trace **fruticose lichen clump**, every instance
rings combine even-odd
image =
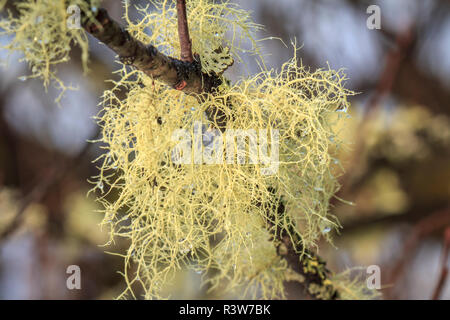
[[[161,286],[180,268],[186,265],[204,274],[212,289],[221,286],[229,288],[244,287],[250,295],[271,298],[283,296],[283,285],[287,272],[287,263],[277,255],[273,236],[267,221],[274,222],[273,228],[282,228],[297,235],[302,248],[314,248],[320,236],[328,237],[331,229],[339,227],[339,223],[328,211],[328,202],[338,188],[335,175],[337,171],[331,152],[342,144],[333,130],[336,114],[345,113],[348,108],[347,96],[353,93],[344,88],[345,76],[341,71],[319,70],[311,72],[300,65],[295,54],[293,59],[284,64],[279,72],[264,69],[254,77],[243,79],[234,84],[223,83],[215,94],[201,100],[174,90],[137,71],[121,69],[122,77],[113,90],[105,92],[103,99],[104,108],[99,118],[108,152],[103,158],[97,186],[109,186],[120,194],[115,201],[109,203],[104,195],[105,217],[103,224],[110,226],[112,242],[116,236],[130,239],[130,247],[125,257],[128,288],[124,294],[133,294],[132,286],[139,284],[147,298],[159,297]],[[189,22],[194,50],[200,57],[206,72],[222,72],[216,64],[218,58],[211,54],[215,46],[227,48],[231,59],[239,60],[240,40],[222,42],[225,30],[245,29],[249,37],[258,26],[250,22],[249,17],[226,1],[221,3],[200,0],[188,2]],[[255,131],[259,147],[267,140],[267,155],[278,153],[274,161],[261,161],[262,152],[251,153],[249,140],[242,159],[228,160],[226,152],[215,154],[214,161],[197,155],[206,150],[205,139],[209,136],[220,136],[220,132],[205,116],[205,111],[212,107],[227,114],[226,134],[235,130]],[[178,57],[177,25],[173,2],[155,1],[157,9],[129,28],[132,35],[145,42],[155,43],[165,53]],[[172,155],[182,139],[175,132],[187,132],[186,140],[192,154],[183,155],[187,161],[181,163]],[[285,205],[285,214],[281,217],[274,215],[273,209],[279,200]],[[117,92],[125,88],[129,95],[124,99],[119,98]],[[136,273],[128,273],[129,265],[136,265]],[[239,35],[236,30],[230,37],[234,40]],[[264,173],[269,166],[274,169],[272,173]],[[196,148],[198,137],[203,148]],[[228,139],[238,153],[238,147]],[[150,36],[143,31],[148,27]]]
[[[9,36],[10,42],[2,48],[13,52],[17,51],[23,54],[21,61],[26,61],[31,71],[30,75],[21,77],[23,80],[30,78],[42,79],[46,88],[51,82],[63,92],[69,88],[58,76],[56,66],[70,60],[71,45],[75,44],[81,47],[83,68],[87,71],[88,55],[88,39],[86,34],[80,30],[81,12],[88,12],[91,19],[92,9],[97,7],[100,1],[96,0],[89,1],[81,0],[37,0],[35,1],[21,1],[12,4],[14,10],[2,11],[3,16],[0,21],[0,36]],[[61,98],[62,94],[57,100]]]
[[[201,61],[202,72],[220,74],[234,62],[242,62],[241,54],[250,54],[260,61],[261,72],[232,84],[224,79],[215,91],[202,96],[187,95],[124,65],[120,71],[121,78],[112,89],[104,93],[98,119],[106,152],[98,160],[100,171],[93,188],[100,190],[105,216],[102,224],[110,230],[110,244],[120,237],[129,240],[129,249],[124,255],[127,288],[121,297],[137,297],[135,293],[143,293],[145,298],[161,298],[161,288],[184,265],[202,274],[210,289],[243,290],[245,296],[267,298],[284,298],[283,281],[302,277],[293,275],[285,259],[277,253],[277,231],[285,230],[301,254],[317,249],[317,242],[322,236],[330,240],[331,230],[339,228],[338,220],[329,213],[329,200],[339,188],[336,178],[340,171],[338,162],[332,155],[342,144],[334,128],[337,121],[343,121],[349,105],[347,98],[353,93],[344,87],[346,78],[342,71],[323,69],[312,72],[299,64],[295,49],[293,58],[281,66],[279,71],[267,70],[253,34],[262,27],[251,21],[250,14],[228,1],[187,0],[188,18],[194,56]],[[34,77],[42,78],[47,85],[51,79],[61,85],[52,66],[67,60],[72,40],[80,45],[83,53],[83,62],[87,61],[87,40],[82,30],[66,30],[67,1],[36,0],[20,2],[18,17],[11,16],[0,25],[6,34],[15,36],[7,48],[23,51]],[[151,7],[138,9],[142,16],[137,22],[128,17],[129,3],[124,1],[127,31],[138,40],[155,45],[163,53],[177,58],[180,54],[175,1],[150,0]],[[217,130],[213,119],[206,119],[206,110],[219,110],[227,116],[225,131]],[[208,147],[223,138],[228,149],[218,148],[207,156]],[[226,134],[244,132],[248,135],[240,143]],[[85,1],[75,0],[84,12],[91,12]],[[281,206],[285,209],[279,214],[275,209]],[[180,144],[191,151],[180,151]]]

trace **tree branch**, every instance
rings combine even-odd
[[[286,281],[287,283],[292,282],[300,283],[303,293],[308,297],[312,299],[333,300],[339,299],[339,293],[329,280],[330,271],[326,267],[326,262],[321,259],[317,254],[303,247],[300,236],[294,229],[288,230],[276,226],[276,220],[281,221],[285,218],[285,206],[282,199],[278,199],[275,206],[271,205],[267,209],[269,213],[267,221],[267,229],[271,232],[272,236],[276,241],[276,251],[278,255],[286,260],[291,270],[300,275],[294,280]],[[276,192],[273,188],[271,191]]]
[[[444,243],[442,252],[441,267],[440,275],[432,297],[433,300],[437,300],[439,299],[444,288],[445,283],[448,276],[448,268],[447,266],[450,249],[450,227],[447,227],[447,228],[444,233]]]
[[[209,75],[201,72],[201,65],[199,61],[184,61],[167,56],[158,51],[156,47],[152,45],[146,45],[134,38],[122,27],[115,21],[111,19],[105,9],[99,8],[95,16],[95,21],[91,20],[85,15],[83,19],[83,28],[93,36],[106,45],[119,55],[120,60],[125,64],[132,65],[146,74],[170,86],[175,89],[180,90],[188,94],[193,93],[199,94],[212,92],[214,88],[221,84],[221,79],[216,75]]]
[[[207,98],[207,93],[214,93],[215,90],[222,82],[220,75],[203,73],[201,66],[201,61],[183,61],[163,54],[152,44],[146,45],[134,38],[122,27],[115,21],[111,19],[105,9],[100,8],[95,16],[95,22],[84,15],[83,24],[84,29],[119,55],[120,60],[125,64],[132,65],[151,77],[187,94],[199,94],[198,98],[201,102]],[[209,120],[214,123],[217,128],[224,132],[228,118],[223,110],[211,107],[205,111]],[[182,33],[182,37],[189,39],[186,22],[186,29]],[[182,40],[182,48],[186,45]]]
[[[400,276],[402,276],[404,268],[410,260],[420,242],[420,240],[432,233],[445,227],[450,225],[450,207],[446,208],[433,213],[427,216],[416,224],[404,243],[400,255],[392,268],[388,272],[386,283],[389,284],[397,284],[398,286]],[[387,287],[384,292],[385,299],[393,299],[395,295],[394,289],[397,287]]]
[[[384,68],[381,74],[375,91],[368,102],[366,109],[358,126],[357,132],[364,133],[368,124],[372,120],[376,113],[375,111],[379,108],[382,101],[391,91],[400,68],[406,57],[407,53],[414,42],[416,34],[414,25],[397,34],[395,46],[390,51],[386,53],[385,64]],[[359,134],[354,145],[354,149],[350,158],[348,168],[353,168],[360,162],[365,146],[365,134]],[[350,191],[355,177],[355,171],[347,171],[340,179],[340,184],[342,187],[339,191],[339,197],[345,199]],[[337,198],[332,198],[332,204],[337,203]]]
[[[181,50],[181,61],[192,62],[194,61],[192,53],[192,47],[191,40],[189,34],[188,21],[187,21],[185,0],[177,0],[177,6],[178,30],[179,37]]]

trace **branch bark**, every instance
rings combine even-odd
[[[134,38],[121,26],[116,21],[112,20],[105,9],[100,8],[95,16],[95,21],[90,19],[85,15],[83,22],[83,28],[89,33],[107,46],[112,50],[119,55],[120,60],[125,64],[134,66],[149,76],[160,81],[177,90],[182,91],[187,94],[198,94],[197,98],[201,102],[207,99],[208,93],[214,94],[216,88],[222,83],[222,79],[219,75],[203,73],[200,60],[185,61],[164,55],[152,44],[146,45]],[[205,110],[209,120],[214,123],[217,128],[224,132],[228,118],[223,110],[212,107]],[[183,29],[181,37],[189,39],[188,31]],[[188,46],[185,42],[182,46]],[[187,51],[187,47],[182,50]]]
[[[188,20],[187,22],[186,7],[185,0],[177,0],[177,6],[178,30],[179,37],[181,50],[181,61],[192,62],[194,61],[192,53],[192,45],[191,40],[189,35]]]
[[[444,288],[449,271],[447,266],[450,249],[450,226],[445,230],[444,235],[444,243],[442,252],[441,267],[440,275],[432,297],[433,300],[438,300],[440,297]]]
[[[277,244],[276,246],[277,254],[286,260],[291,270],[299,275],[296,280],[287,281],[287,284],[296,283],[301,285],[303,294],[312,299],[329,300],[334,300],[339,299],[339,293],[329,280],[330,272],[326,267],[326,262],[321,259],[317,254],[303,247],[300,235],[294,229],[288,230],[276,226],[276,220],[281,221],[285,218],[285,206],[281,198],[276,201],[276,207],[270,206],[266,209],[271,213],[268,217],[267,224],[267,228],[271,233]]]
[[[83,20],[83,28],[93,36],[106,45],[119,55],[120,60],[125,64],[132,65],[146,74],[166,84],[175,89],[180,90],[188,94],[193,93],[199,94],[204,93],[211,93],[215,87],[221,84],[221,80],[219,76],[202,73],[201,68],[201,63],[198,61],[185,61],[164,55],[152,44],[146,45],[134,38],[121,26],[116,21],[112,20],[105,9],[99,8],[95,16],[95,21],[89,19],[85,16]]]

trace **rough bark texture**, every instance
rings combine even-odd
[[[178,90],[180,90],[188,94],[193,93],[199,94],[212,92],[214,88],[221,84],[221,79],[216,75],[209,75],[201,72],[201,61],[188,62],[166,56],[158,51],[156,47],[150,44],[146,45],[132,37],[128,32],[115,21],[111,19],[105,9],[99,8],[95,18],[99,23],[85,19],[83,25],[84,29],[119,55],[122,62],[128,65],[132,65],[146,74]]]
[[[100,7],[95,17],[98,23],[85,18],[83,22],[84,29],[119,55],[120,60],[125,64],[133,66],[155,79],[160,81],[177,90],[182,91],[187,94],[197,94],[198,101],[203,101],[208,98],[209,93],[213,94],[215,90],[222,82],[222,78],[218,75],[214,74],[210,75],[202,72],[201,67],[201,62],[199,57],[191,62],[181,60],[167,56],[158,51],[156,47],[151,44],[146,45],[134,38],[118,23],[110,18],[106,10]],[[227,117],[223,111],[215,108],[210,108],[205,112],[212,123],[223,132],[227,122]],[[185,32],[181,37],[185,37]]]

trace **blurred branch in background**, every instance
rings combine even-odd
[[[98,246],[106,242],[98,225],[100,221],[92,197],[86,198],[87,190],[91,188],[85,179],[98,173],[98,169],[90,162],[102,152],[101,146],[85,141],[98,135],[99,129],[90,117],[97,113],[96,100],[104,90],[112,87],[112,82],[105,83],[106,79],[116,79],[113,57],[106,48],[102,48],[96,41],[91,41],[90,74],[86,79],[81,78],[81,50],[75,45],[71,51],[71,60],[59,71],[72,82],[76,80],[81,88],[77,93],[67,92],[61,108],[57,107],[52,98],[54,94],[51,88],[47,94],[38,80],[17,81],[26,71],[25,66],[17,61],[20,57],[13,56],[9,57],[8,68],[3,69],[0,78],[0,294],[0,299],[79,299],[110,298],[116,295],[115,291],[121,280],[116,271],[122,268],[120,259],[107,254]],[[69,264],[79,265],[83,273],[83,290],[70,291],[65,287],[66,269]],[[20,1],[7,1],[7,9],[16,14],[15,5]],[[111,9],[122,4],[110,2],[106,6]],[[76,108],[71,114],[71,104]],[[2,62],[4,51],[0,51]],[[116,247],[121,245],[119,240]]]
[[[428,216],[417,223],[404,243],[402,251],[398,253],[397,259],[392,268],[387,267],[389,270],[386,282],[387,285],[395,284],[394,286],[386,289],[384,293],[386,298],[395,299],[395,289],[399,289],[396,285],[400,280],[401,276],[405,273],[405,269],[421,240],[433,233],[443,229],[447,226],[450,226],[450,208],[446,208],[446,209],[436,212]],[[444,252],[446,249],[444,246]]]
[[[88,155],[91,145],[88,141],[85,146],[77,156],[72,159],[67,160],[65,163],[57,163],[45,173],[38,184],[22,199],[18,210],[13,219],[8,226],[4,227],[0,234],[0,243],[6,240],[9,236],[15,232],[20,225],[24,213],[31,203],[39,203],[47,194],[52,187],[54,187],[60,183],[69,171],[77,167]],[[98,136],[98,131],[90,141],[94,141]]]
[[[407,27],[404,32],[398,34],[394,47],[386,55],[384,64],[384,68],[380,76],[375,90],[368,102],[363,112],[363,116],[359,122],[357,132],[362,133],[357,135],[352,152],[353,158],[351,158],[347,166],[350,168],[357,168],[357,164],[361,161],[362,151],[366,143],[366,134],[364,134],[368,123],[372,121],[377,110],[382,104],[382,99],[386,98],[390,93],[401,66],[406,57],[411,53],[410,49],[414,42],[415,36],[415,27]],[[358,174],[357,170],[349,170],[339,179],[342,187],[338,194],[340,198],[347,198],[349,190],[354,186],[354,178]]]
[[[434,300],[438,300],[439,299],[441,295],[446,281],[448,276],[448,260],[450,248],[450,227],[447,227],[447,228],[444,233],[444,243],[442,252],[441,267],[440,275],[435,289],[433,293],[432,299]]]

